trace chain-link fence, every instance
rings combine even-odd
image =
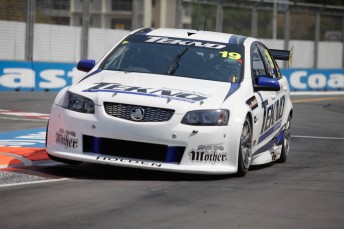
[[[342,38],[344,13],[344,6],[338,5],[331,5],[302,3],[298,1],[274,0],[246,0],[241,1],[221,0],[192,0],[184,2],[191,2],[193,15],[192,26],[194,28],[198,27],[202,24],[207,16],[207,29],[224,32],[269,39],[284,39],[288,32],[290,39],[305,40],[315,40],[317,26],[319,26],[320,32],[320,41],[334,41],[343,42]],[[216,28],[216,20],[221,20],[220,27]],[[317,25],[316,19],[318,13],[320,16],[320,23]]]
[[[0,0],[0,30],[2,34],[0,41],[0,60],[7,60],[48,61],[63,62],[75,62],[80,58],[92,58],[97,59],[121,37],[130,31],[139,27],[174,27],[216,31],[257,37],[267,44],[269,48],[289,49],[293,46],[295,50],[294,67],[302,68],[344,68],[344,54],[344,5],[331,5],[332,1],[325,2],[329,5],[283,0],[243,0],[239,1],[227,0],[18,0],[14,2],[10,0]]]
[[[340,5],[329,5],[310,3],[304,3],[299,1],[277,0],[252,0],[244,1],[210,0],[194,0],[189,1],[192,5],[192,28],[203,28],[204,21],[207,17],[207,29],[221,32],[237,34],[260,38],[272,48],[286,49],[295,48],[295,59],[294,67],[332,68],[336,68],[344,67],[344,60],[343,56],[344,50],[344,6]]]

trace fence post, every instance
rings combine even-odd
[[[344,17],[343,15],[342,22],[342,68],[344,68]]]
[[[139,8],[138,4],[139,4],[137,0],[133,0],[132,3],[132,21],[131,30],[134,30],[139,28],[139,11],[138,7]]]
[[[33,61],[33,40],[34,32],[35,12],[35,0],[28,0],[27,4],[27,19],[26,23],[25,42],[25,60],[28,61]]]
[[[252,10],[251,25],[251,37],[257,37],[257,28],[258,24],[257,17],[258,19],[257,8],[257,4],[253,6]]]
[[[176,5],[176,15],[175,24],[176,22],[175,27],[178,28],[182,28],[182,11],[183,9],[182,4],[182,0],[177,0]]]
[[[83,0],[83,17],[82,22],[81,37],[80,54],[80,58],[83,59],[87,59],[88,57],[88,47],[89,35],[90,17],[90,11],[89,0]]]
[[[290,11],[289,7],[286,11],[285,16],[285,22],[284,39],[284,49],[287,50],[289,49],[290,33]],[[283,67],[286,68],[287,68],[287,63],[285,60],[283,63]]]
[[[313,68],[317,68],[318,66],[318,49],[320,37],[320,12],[317,12],[316,15],[315,32],[314,49],[313,64]]]
[[[222,0],[218,0],[216,14],[216,32],[222,32],[222,28],[223,16],[223,7]]]
[[[144,8],[143,6],[144,10],[142,11],[144,11],[143,16],[144,14],[144,18],[143,21],[144,19],[143,27],[152,27],[152,0],[144,0]]]
[[[273,40],[277,39],[277,2],[278,1],[274,0],[273,7],[273,27],[272,31],[273,29],[272,39],[275,39]]]

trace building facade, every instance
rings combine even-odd
[[[191,25],[191,4],[178,0],[90,0],[90,26],[98,28],[118,29],[131,30],[142,27],[176,27],[189,28]],[[83,8],[83,0],[70,0],[70,9],[69,13],[70,21],[70,25],[75,26],[82,26]]]

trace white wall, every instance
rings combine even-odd
[[[89,32],[89,45],[88,56],[90,59],[94,59],[98,62],[108,50],[115,44],[125,36],[129,33],[129,31],[123,30],[115,30],[105,29],[95,28],[91,28]]]
[[[337,42],[320,42],[319,45],[318,64],[318,68],[340,68],[340,63],[343,63],[343,43]]]
[[[0,59],[3,60],[24,60],[25,56],[25,23],[21,22],[0,21]]]
[[[60,26],[44,24],[35,24],[34,29],[34,40],[33,59],[34,61],[57,62],[76,62],[80,57],[80,39],[81,29],[80,27],[64,26]]]
[[[332,69],[335,68],[342,68],[343,48],[343,43],[339,42],[319,42],[318,52],[318,68]],[[294,40],[290,40],[289,45],[289,49],[293,48],[294,50],[293,55],[293,59],[292,68],[313,68],[314,46],[314,42],[312,41]],[[284,40],[260,39],[268,48],[277,49],[284,49]],[[283,66],[280,61],[278,64],[282,67]]]
[[[57,62],[69,62],[74,63],[79,61],[80,57],[80,41],[81,27],[41,24],[34,24],[34,50],[33,57],[34,61]],[[23,61],[25,53],[25,23],[19,22],[0,21],[0,60],[12,60]],[[89,49],[88,58],[98,60],[116,43],[130,31],[94,28],[90,28],[89,33]],[[336,68],[342,68],[343,48],[343,44],[339,42],[319,42],[318,67],[327,69]],[[313,41],[309,41],[291,40],[289,46],[294,48],[293,64],[291,68],[313,68],[314,45]],[[268,48],[279,49],[284,49],[284,40],[260,39]],[[278,64],[282,67],[281,63]]]
[[[51,62],[67,62],[75,63],[79,61],[80,57],[80,53],[81,27],[59,25],[39,24],[34,24],[34,42],[33,61]],[[0,60],[9,60],[24,61],[25,57],[25,23],[19,22],[0,21]],[[89,33],[89,47],[88,58],[98,60],[116,43],[122,38],[129,33],[129,31],[121,30],[115,30],[94,28],[90,28]]]

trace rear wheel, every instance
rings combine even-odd
[[[251,164],[252,156],[252,128],[250,120],[247,116],[246,118],[243,127],[240,139],[239,153],[238,160],[238,167],[237,176],[241,176],[239,177],[245,176],[248,171]]]
[[[288,153],[289,153],[290,147],[291,131],[290,133],[291,125],[291,115],[289,114],[285,129],[283,144],[281,152],[281,156],[280,157],[277,161],[277,162],[282,163],[286,162]]]

